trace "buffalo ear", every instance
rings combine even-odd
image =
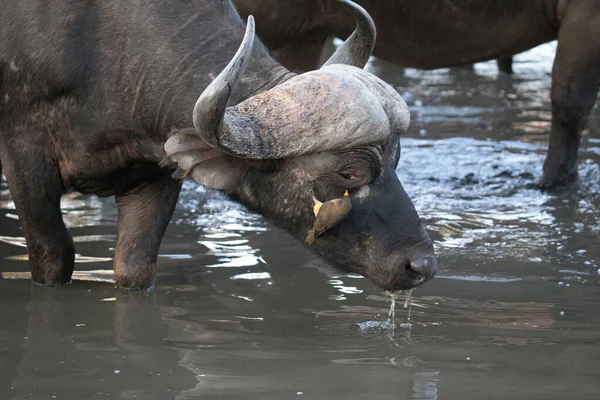
[[[228,193],[234,193],[245,174],[256,162],[232,156],[222,152],[210,146],[192,129],[174,132],[164,145],[167,156],[161,163],[163,167],[174,166],[178,167],[172,177],[176,179],[182,179],[189,178],[211,189],[222,190]]]

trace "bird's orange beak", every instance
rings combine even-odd
[[[345,196],[349,196],[348,190],[345,190],[344,195]]]

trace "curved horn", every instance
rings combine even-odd
[[[373,51],[376,40],[376,30],[375,25],[370,15],[364,8],[350,0],[337,0],[352,12],[356,20],[357,25],[355,31],[347,39],[327,61],[324,65],[339,64],[351,65],[363,69],[367,63]]]
[[[359,69],[350,70],[342,64],[296,76],[266,91],[257,94],[233,106],[227,107],[232,92],[252,54],[252,47],[255,33],[253,16],[249,16],[245,36],[236,54],[225,68],[198,98],[193,113],[193,122],[198,135],[210,146],[230,155],[250,159],[278,159],[321,151],[336,150],[376,143],[383,143],[390,136],[390,120],[380,99],[381,82],[373,83],[369,74]],[[373,23],[366,11],[349,0],[340,0],[353,11],[358,22],[356,30],[328,63],[338,64],[343,61],[347,64],[363,67],[367,61],[373,46],[375,34]]]
[[[250,58],[255,35],[254,17],[250,15],[247,20],[247,25],[244,37],[236,53],[229,63],[216,78],[203,92],[198,99],[193,110],[193,123],[195,128],[201,137],[211,146],[218,146],[219,136],[223,119],[230,96],[240,76],[244,70]]]

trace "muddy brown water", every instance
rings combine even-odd
[[[434,280],[414,292],[410,310],[397,306],[395,321],[388,320],[389,300],[365,278],[338,274],[301,245],[257,215],[190,183],[186,185],[160,251],[158,287],[152,293],[117,291],[111,282],[111,261],[115,239],[116,209],[113,200],[69,194],[63,201],[64,217],[75,239],[78,253],[76,281],[62,288],[41,288],[27,280],[26,251],[14,208],[3,180],[0,216],[0,399],[372,399],[599,399],[600,390],[600,110],[594,108],[582,143],[579,190],[557,196],[542,194],[532,187],[541,172],[550,121],[548,94],[555,42],[516,56],[514,77],[499,75],[493,62],[476,64],[474,69],[404,70],[374,59],[368,68],[395,85],[410,106],[413,120],[409,134],[402,138],[402,156],[397,172],[435,241],[441,271]]]

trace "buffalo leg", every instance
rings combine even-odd
[[[497,65],[499,71],[508,74],[512,74],[513,72],[513,67],[512,69],[513,62],[513,58],[512,56],[509,56],[505,57],[501,57],[497,59],[496,60]]]
[[[126,194],[117,196],[116,200],[118,205],[118,229],[114,268],[116,284],[122,288],[142,290],[152,288],[155,282],[156,274],[156,262],[162,238],[170,220],[178,199],[181,183],[165,176],[157,180],[143,185]]]
[[[63,191],[59,173],[55,164],[42,149],[22,143],[12,143],[5,146],[1,155],[7,181],[16,209],[27,245],[29,264],[33,281],[40,284],[51,285],[60,285],[70,282],[74,267],[74,257],[75,253],[72,239],[63,221],[60,206],[60,201]],[[27,155],[23,156],[23,148],[27,148]]]
[[[566,20],[560,28],[556,55],[553,67],[551,92],[552,120],[548,153],[544,165],[544,175],[538,186],[543,190],[559,187],[577,180],[577,159],[582,130],[585,126],[588,115],[595,102],[600,84],[600,25],[593,21],[594,13],[590,14],[590,10],[585,10],[585,6],[596,7],[595,2],[587,2],[580,10],[570,6]]]

